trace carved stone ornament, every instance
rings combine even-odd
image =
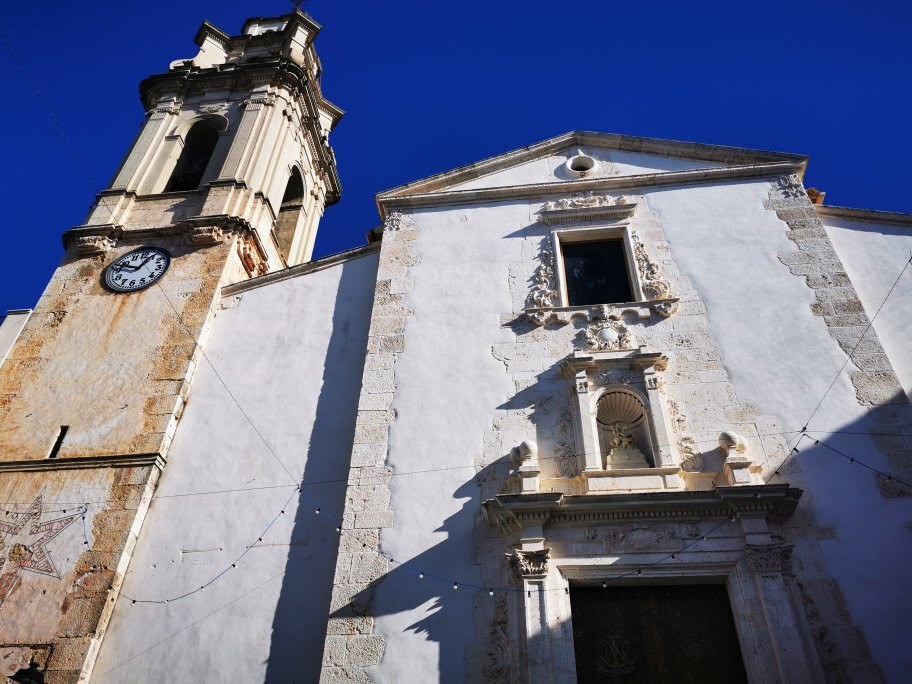
[[[597,195],[592,191],[579,193],[570,197],[548,202],[542,207],[542,211],[554,211],[571,209],[601,207],[616,206],[624,206],[629,204],[625,196],[613,197],[606,195]]]
[[[780,198],[785,199],[791,199],[804,198],[806,194],[801,181],[797,175],[791,175],[778,177],[773,188]]]
[[[684,471],[693,473],[701,471],[703,466],[702,455],[697,449],[694,439],[688,435],[683,435],[678,442],[678,448],[683,457],[681,467]]]
[[[255,277],[266,273],[268,269],[268,265],[266,259],[260,252],[259,248],[251,237],[247,235],[243,235],[238,240],[237,247],[239,256],[247,274],[251,277]]]
[[[792,546],[783,544],[769,545],[756,545],[746,544],[745,557],[750,568],[755,572],[774,572],[789,573],[791,569],[791,560]]]
[[[115,244],[114,240],[106,236],[96,235],[81,236],[76,239],[75,244],[75,250],[78,255],[83,256],[93,256],[106,254]]]
[[[414,227],[413,224],[413,220],[411,216],[397,211],[393,211],[388,214],[383,225],[383,230],[387,232],[397,232],[401,229],[406,228],[406,229]]]
[[[276,98],[272,95],[267,95],[263,96],[257,96],[246,99],[243,103],[244,108],[258,106],[271,106],[275,104]]]
[[[505,554],[509,567],[517,579],[524,579],[542,577],[547,574],[550,548],[534,551],[529,551],[515,550],[511,553]]]
[[[210,103],[204,104],[199,107],[199,112],[212,114],[217,113],[222,113],[227,110],[230,106],[228,102],[221,102],[219,103]]]
[[[220,227],[214,226],[196,226],[188,229],[184,236],[185,243],[191,246],[202,246],[218,244],[224,242],[225,236]]]
[[[483,667],[483,673],[485,684],[507,684],[512,681],[510,669],[510,641],[508,623],[507,597],[503,593],[499,593],[495,598],[494,613],[488,632],[487,647],[487,661]]]
[[[630,370],[620,369],[612,369],[600,373],[595,376],[595,380],[602,385],[621,385],[642,384],[643,380],[642,375]]]
[[[625,349],[632,349],[636,347],[636,340],[625,324],[616,316],[608,315],[609,308],[602,305],[591,318],[585,334],[586,343],[589,348],[596,351],[609,351]]]
[[[631,234],[638,270],[641,277],[643,293],[647,300],[661,300],[673,298],[672,288],[661,276],[658,267],[649,256],[643,243],[636,232]],[[659,302],[652,308],[661,315],[667,317],[673,314],[677,308],[677,304],[673,302]]]
[[[528,300],[531,306],[538,308],[549,308],[557,305],[558,295],[553,265],[553,254],[543,245],[540,251],[540,262],[533,277],[533,285]],[[542,325],[546,322],[547,316],[546,312],[529,312],[529,318],[537,325]]]
[[[181,109],[180,103],[175,102],[165,102],[159,104],[148,112],[148,114],[171,114],[175,115],[180,113]]]

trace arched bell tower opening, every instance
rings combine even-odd
[[[223,117],[209,117],[198,120],[194,123],[186,134],[183,148],[163,192],[191,191],[198,189],[214,151],[219,138],[219,134],[226,128],[227,122]]]
[[[292,246],[300,220],[304,213],[304,207],[305,191],[303,177],[298,167],[294,166],[285,188],[275,228],[276,239],[282,256],[287,264],[290,260]]]

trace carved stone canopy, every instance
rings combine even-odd
[[[630,217],[636,212],[637,204],[622,196],[613,197],[608,195],[598,195],[590,191],[576,194],[568,198],[563,198],[545,203],[539,214],[542,222],[549,223],[571,222],[601,219],[621,219]]]

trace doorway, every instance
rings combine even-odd
[[[570,595],[577,678],[579,684],[603,683],[631,684],[643,682],[658,683],[732,683],[747,682],[746,675],[726,587],[720,583],[664,586],[631,586],[606,588],[585,586],[571,587]]]

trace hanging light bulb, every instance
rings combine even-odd
[[[424,574],[423,572],[419,572],[418,578],[423,580],[424,578]]]

